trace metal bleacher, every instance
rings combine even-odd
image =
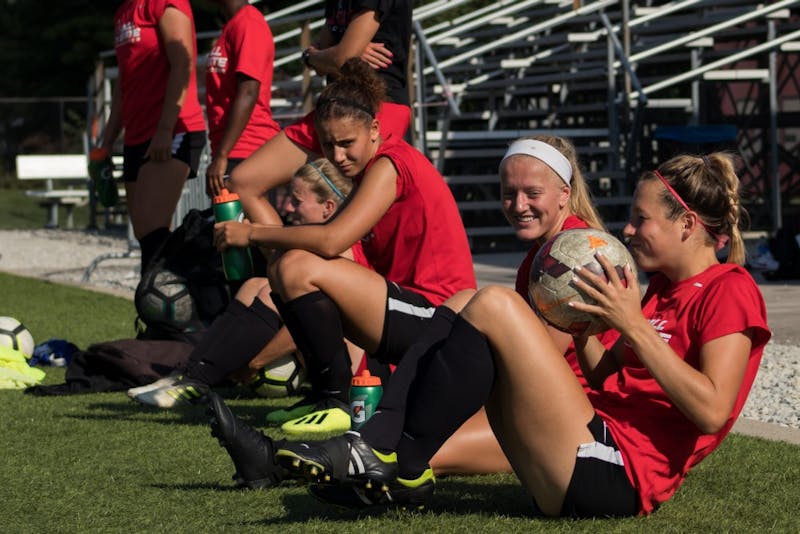
[[[455,194],[474,252],[514,250],[524,245],[517,243],[499,211],[497,165],[507,145],[516,137],[541,133],[561,135],[573,139],[595,200],[611,229],[618,229],[627,216],[630,197],[638,174],[676,151],[706,151],[720,147],[738,153],[746,204],[757,229],[776,230],[785,211],[796,208],[800,194],[800,79],[796,71],[800,41],[800,0],[783,0],[761,3],[750,0],[483,0],[431,0],[414,8],[413,64],[414,144],[434,162]],[[266,16],[276,38],[276,55],[273,100],[275,117],[284,124],[300,116],[323,81],[301,69],[300,50],[322,23],[322,0],[307,0]],[[719,143],[697,143],[692,135],[673,137],[681,129],[716,128],[736,133]],[[201,44],[216,33],[198,34]],[[672,126],[672,138],[657,134]]]

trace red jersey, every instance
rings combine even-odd
[[[242,8],[227,22],[209,55],[206,70],[206,109],[209,125],[209,138],[213,155],[217,154],[227,123],[226,114],[237,94],[237,75],[241,74],[260,82],[259,96],[247,124],[229,154],[229,158],[246,158],[281,130],[279,125],[274,121],[270,106],[275,50],[273,35],[262,14],[253,6],[247,5]]]
[[[364,253],[361,241],[358,241],[352,245],[351,250],[353,257],[353,261],[358,264],[362,266],[367,268],[372,269]]]
[[[121,107],[122,122],[125,129],[124,139],[125,145],[137,145],[147,141],[153,137],[162,112],[170,67],[158,29],[158,23],[168,6],[176,8],[191,19],[193,36],[195,32],[194,22],[189,0],[129,0],[120,6],[115,15],[115,47],[120,73]],[[205,127],[203,113],[198,100],[195,70],[196,56],[196,42],[193,42],[192,70],[183,106],[174,127],[173,134],[193,131],[203,131]]]
[[[395,201],[362,241],[365,255],[375,271],[390,281],[424,296],[434,305],[438,305],[458,291],[477,286],[466,234],[454,199],[443,178],[424,155],[401,139],[391,137],[382,143],[367,169],[380,157],[389,158],[397,172]],[[356,179],[359,184],[363,176]]]
[[[688,471],[714,450],[727,434],[741,411],[756,375],[764,347],[771,335],[767,327],[765,303],[756,284],[747,271],[738,265],[720,263],[697,275],[674,284],[661,274],[653,276],[642,302],[643,314],[679,357],[694,367],[699,368],[700,348],[712,339],[753,328],[752,348],[741,387],[728,421],[720,431],[712,435],[704,434],[675,406],[630,348],[626,347],[622,369],[607,378],[601,390],[587,393],[596,411],[605,421],[621,451],[628,476],[640,497],[640,513],[646,514],[671,497],[683,481]]]

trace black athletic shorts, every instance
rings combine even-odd
[[[561,511],[562,516],[577,518],[587,517],[633,516],[638,514],[639,508],[638,494],[627,477],[621,454],[603,420],[596,414],[587,426],[596,441],[580,445],[577,454],[576,462]]]
[[[172,157],[186,163],[190,168],[189,178],[195,178],[202,154],[206,144],[206,131],[198,131],[175,134],[172,145]],[[137,145],[125,145],[123,151],[123,180],[128,183],[137,181],[139,171],[142,165],[148,161],[144,156],[150,144],[150,140]]]
[[[387,281],[387,299],[382,337],[378,350],[373,355],[379,362],[397,364],[409,347],[418,339],[430,320],[436,308],[427,298],[410,290],[402,288],[393,282]]]

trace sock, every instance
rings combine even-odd
[[[361,427],[362,438],[375,449],[385,453],[396,450],[406,416],[406,407],[411,387],[418,375],[421,363],[426,357],[431,357],[449,335],[457,314],[449,308],[440,305],[436,310],[421,336],[402,356],[397,367],[388,382],[383,382],[383,394],[375,415]]]
[[[334,302],[320,290],[302,296],[280,305],[279,309],[290,332],[307,365],[307,375],[311,381],[313,393],[322,398],[334,397],[347,405],[352,374],[349,355],[345,344],[341,316],[338,308]]]
[[[160,227],[143,236],[139,241],[141,252],[141,273],[144,274],[163,243],[168,239],[171,234],[170,230],[166,227]]]
[[[186,373],[187,377],[201,381],[211,386],[217,385],[225,380],[229,374],[247,364],[274,336],[281,326],[280,317],[257,297],[249,307],[234,299],[223,314],[216,318],[203,338],[205,342],[192,351]]]
[[[495,372],[493,357],[486,338],[467,321],[459,316],[455,319],[450,336],[432,356],[423,361],[416,380],[409,391],[406,417],[402,435],[396,448],[400,477],[412,479],[420,475],[429,465],[430,460],[443,444],[463,423],[483,406],[488,397],[494,382]]]

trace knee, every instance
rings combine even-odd
[[[483,322],[493,318],[502,317],[509,313],[513,313],[515,309],[521,305],[529,309],[524,301],[514,290],[506,287],[491,285],[483,288],[477,291],[468,302],[461,312],[462,316],[480,330]]]
[[[251,304],[256,295],[260,295],[261,291],[266,287],[267,291],[269,290],[269,281],[265,278],[259,277],[255,277],[244,282],[238,291],[235,298],[241,302],[247,305]]]
[[[286,252],[273,262],[269,270],[269,277],[272,288],[280,293],[282,297],[292,297],[292,293],[299,289],[308,291],[313,273],[317,270],[322,259],[314,254],[304,250],[294,249]]]

